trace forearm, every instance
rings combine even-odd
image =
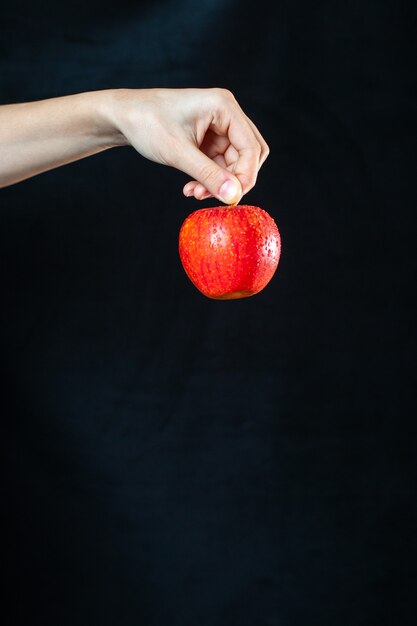
[[[112,126],[110,113],[113,94],[111,90],[78,94],[34,102],[0,106],[0,187],[4,187],[35,175],[125,143],[123,136]]]

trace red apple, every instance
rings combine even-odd
[[[222,300],[244,298],[258,293],[269,283],[277,268],[281,251],[281,240],[277,226],[272,217],[264,210],[254,206],[241,205],[237,206],[221,206],[196,210],[185,219],[179,234],[179,255],[186,273],[194,285],[207,297]]]

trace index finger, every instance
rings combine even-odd
[[[214,127],[215,132],[219,131],[227,135],[231,144],[239,155],[233,169],[233,174],[238,178],[241,183],[243,194],[247,193],[255,184],[263,151],[263,148],[255,131],[250,122],[238,105],[234,105],[228,110],[228,114],[226,118],[228,123],[220,124],[218,128]]]

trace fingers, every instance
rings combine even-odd
[[[240,182],[237,177],[232,174],[226,169],[222,167],[213,159],[211,159],[201,151],[198,147],[191,143],[184,143],[180,152],[180,158],[181,160],[180,169],[187,173],[204,186],[205,190],[221,201],[227,204],[236,204],[240,199],[242,195],[242,190]]]
[[[189,197],[194,196],[198,200],[202,200],[212,196],[212,194],[206,190],[204,186],[196,181],[190,181],[184,186],[183,190],[184,196]]]
[[[269,147],[262,135],[250,118],[246,117],[247,120],[251,126],[254,133],[260,145],[261,149],[261,153],[260,155],[258,171],[265,161],[269,155],[270,151]]]
[[[258,173],[269,154],[269,147],[254,123],[246,116],[230,92],[223,90],[215,90],[221,91],[222,102],[218,104],[218,108],[213,118],[213,122],[207,134],[211,132],[218,136],[215,145],[203,140],[200,149],[215,162],[232,173],[240,182],[242,196],[246,194],[256,183]],[[194,181],[191,181],[184,186],[184,195],[189,196],[193,195],[197,199],[201,200],[213,195],[218,197],[205,183],[201,176],[196,176]],[[220,147],[223,151],[223,155],[217,153]]]
[[[196,181],[189,181],[184,187],[183,191],[185,196],[189,197],[192,196],[199,200],[202,200],[212,196],[207,190],[203,184]],[[236,158],[234,155],[231,159],[231,150],[222,155],[223,154],[216,155],[213,159],[216,163],[233,174],[236,163]]]
[[[236,176],[241,182],[243,194],[246,194],[255,185],[259,169],[264,161],[265,153],[264,141],[262,139],[259,132],[250,120],[244,114],[232,117],[228,130],[229,141],[237,153],[238,157],[235,164],[234,172]]]

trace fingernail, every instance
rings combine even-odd
[[[240,190],[238,184],[232,180],[228,180],[224,182],[219,191],[219,196],[222,201],[227,204],[236,204],[239,199]]]

